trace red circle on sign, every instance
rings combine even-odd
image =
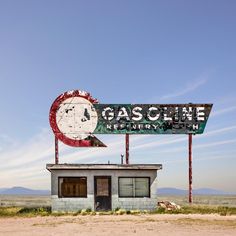
[[[85,140],[87,139],[81,140],[77,140],[67,137],[59,128],[57,124],[56,118],[56,114],[60,106],[66,99],[74,97],[79,97],[83,98],[87,100],[91,103],[94,104],[98,103],[98,100],[93,98],[92,98],[90,94],[84,91],[76,90],[72,90],[59,95],[53,103],[50,109],[49,118],[50,125],[54,133],[56,138],[57,138],[65,144],[71,146],[76,147],[85,146],[83,147],[90,146],[90,140]]]

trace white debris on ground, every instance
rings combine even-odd
[[[180,206],[173,202],[165,201],[161,201],[157,203],[158,207],[163,208],[169,211],[174,210],[178,210],[182,208]]]

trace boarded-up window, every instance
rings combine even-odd
[[[85,177],[60,177],[59,180],[59,197],[87,197],[87,178]]]
[[[97,196],[109,196],[109,187],[108,178],[97,178]]]
[[[119,197],[150,197],[150,181],[149,177],[135,177],[131,178],[127,177],[120,177],[119,180]]]

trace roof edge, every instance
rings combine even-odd
[[[140,170],[138,169],[147,170],[158,170],[162,169],[162,164],[47,164],[46,167],[46,169],[50,171],[53,170],[95,170],[99,169],[106,170]]]

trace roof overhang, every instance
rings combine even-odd
[[[47,170],[51,171],[54,170],[158,170],[162,169],[162,165],[160,164],[47,164],[46,166]]]

